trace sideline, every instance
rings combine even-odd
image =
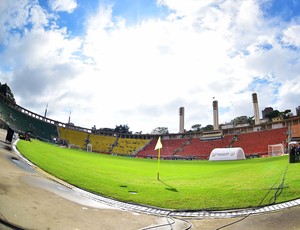
[[[300,199],[289,201],[282,203],[257,208],[239,209],[235,210],[213,211],[209,211],[201,210],[197,211],[181,210],[175,210],[163,209],[155,207],[143,205],[128,203],[97,195],[76,187],[65,182],[49,174],[38,167],[25,158],[21,153],[17,150],[16,145],[19,139],[12,144],[14,152],[28,165],[43,176],[60,184],[78,193],[84,197],[88,198],[95,201],[112,207],[126,211],[130,211],[135,212],[142,214],[147,214],[166,217],[165,216],[176,218],[183,218],[196,219],[211,218],[215,219],[222,218],[222,219],[227,218],[246,217],[250,215],[257,214],[263,214],[280,210],[286,209],[300,205]]]

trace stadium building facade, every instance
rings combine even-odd
[[[260,122],[258,114],[258,103],[256,94],[252,94],[255,121],[255,125],[239,125],[233,126],[219,125],[218,108],[218,102],[213,100],[213,108],[214,130],[203,132],[184,132],[184,107],[179,108],[179,133],[166,134],[162,136],[162,140],[163,148],[160,156],[165,159],[208,159],[211,152],[214,148],[219,148],[242,147],[247,158],[270,155],[268,146],[273,145],[282,144],[287,152],[288,142],[294,140],[300,140],[300,117],[296,116],[275,121]],[[67,123],[60,122],[35,113],[24,108],[18,105],[13,101],[0,94],[0,119],[2,123],[2,127],[11,128],[17,133],[29,132],[32,137],[39,139],[43,141],[54,142],[73,148],[87,150],[88,146],[94,152],[135,157],[157,158],[157,153],[154,149],[157,139],[161,134],[127,134],[101,131],[96,133],[95,130],[77,126]]]

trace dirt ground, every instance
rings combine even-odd
[[[5,143],[6,130],[0,130],[0,230],[5,229],[39,229],[43,230],[60,229],[84,230],[101,229],[108,230],[119,229],[125,230],[148,229],[203,229],[207,230],[218,229],[260,229],[264,230],[269,229],[275,230],[288,229],[300,229],[300,206],[269,213],[237,218],[214,219],[210,218],[204,219],[172,219],[161,216],[150,215],[121,210],[89,199],[82,196],[67,188],[44,177],[22,162],[13,150],[10,145]]]

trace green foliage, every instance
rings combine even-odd
[[[128,125],[118,125],[120,126],[116,126],[116,129],[115,127],[114,132],[119,133],[127,134],[131,134],[132,132],[129,131],[129,129]]]
[[[286,110],[282,112],[281,112],[284,119],[288,119],[290,116],[291,111],[292,110],[288,109]]]
[[[281,111],[281,112],[277,110],[273,110],[273,111],[265,115],[265,117],[269,119],[270,121],[274,118],[281,117],[284,119],[288,119],[290,116],[291,110],[289,109],[284,110],[286,111]]]
[[[247,119],[247,123],[250,125],[254,125],[255,123],[254,116],[249,117]]]
[[[201,128],[201,124],[193,124],[195,125],[191,125],[193,126],[191,127],[194,132],[199,132]]]
[[[157,178],[157,160],[119,157],[101,154],[89,153],[82,151],[63,148],[35,140],[28,142],[20,140],[16,146],[22,154],[36,165],[53,175],[69,183],[93,192],[124,201],[145,204],[163,208],[200,210],[198,209],[217,210],[239,208],[254,207],[273,203],[276,190],[284,180],[283,189],[279,197],[276,197],[276,202],[281,202],[298,198],[300,193],[300,181],[299,164],[288,164],[288,156],[267,158],[262,158],[240,161],[224,161],[220,162],[200,161],[160,161],[160,182]]]
[[[154,130],[152,130],[151,134],[169,134],[168,128],[166,127],[159,127],[155,128]]]
[[[231,121],[229,122],[234,125],[234,126],[242,124],[254,125],[255,121],[254,120],[254,116],[250,117],[244,116],[240,116],[235,118]]]
[[[277,110],[273,110],[273,111],[266,114],[265,117],[269,119],[269,120],[273,120],[271,119],[278,117],[280,114],[281,113]]]
[[[11,90],[9,86],[5,83],[6,84],[1,84],[0,82],[0,94],[1,94],[8,99],[14,103],[16,103],[15,100],[14,95]]]
[[[213,125],[208,125],[206,126],[201,128],[201,131],[210,131],[214,129]]]

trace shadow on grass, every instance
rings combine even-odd
[[[166,186],[168,187],[164,189],[171,191],[172,192],[179,192],[177,189],[169,185],[162,181],[163,180],[158,179],[158,181],[159,181]]]

